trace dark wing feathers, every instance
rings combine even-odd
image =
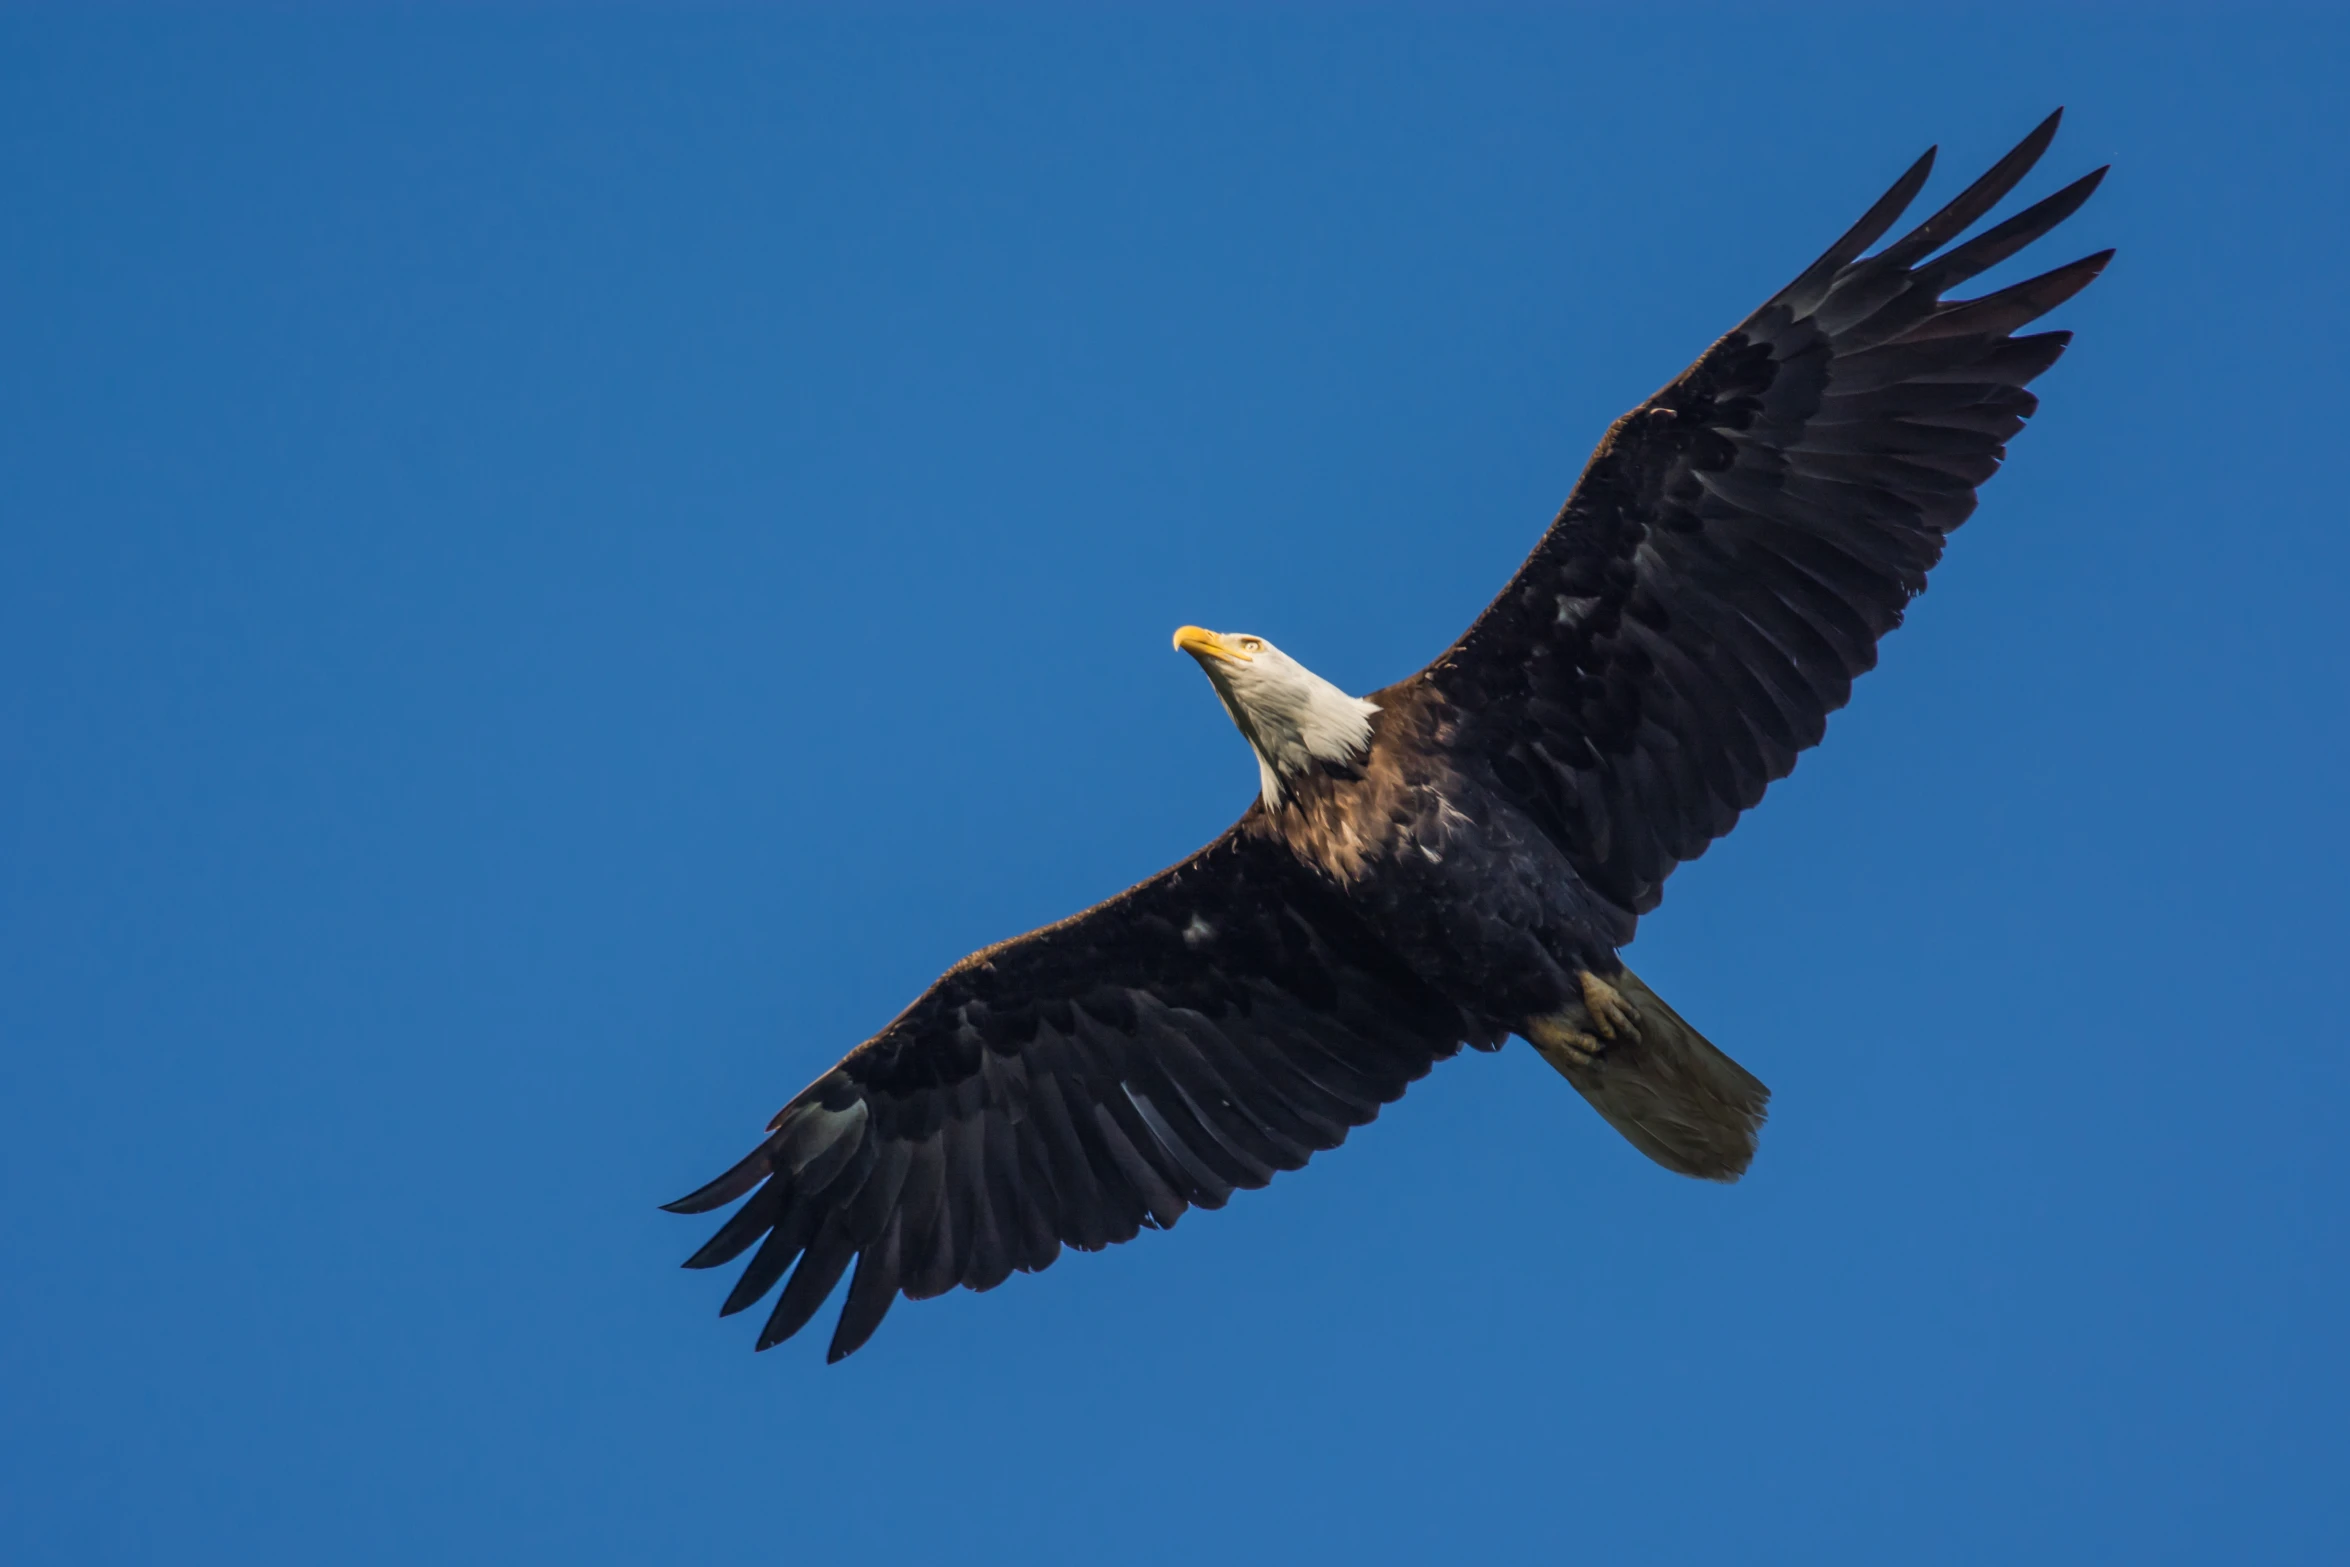
[[[2011,335],[2087,286],[2111,258],[2105,251],[1973,300],[1943,300],[1942,292],[2013,256],[2081,207],[2104,174],[2098,170],[1946,252],[2032,169],[2058,126],[2054,114],[1987,173],[1918,227],[1868,256],[1926,181],[1931,152],[1809,269],[1607,434],[1565,506],[1518,575],[1456,645],[1420,676],[1459,716],[1456,745],[1488,761],[1501,784],[1535,814],[1592,886],[1637,913],[1654,907],[1672,867],[1701,853],[1816,741],[1926,577],[2037,402],[2024,385],[2055,362],[2069,334]]]
[[[757,1342],[762,1349],[801,1330],[855,1264],[829,1353],[836,1361],[865,1343],[899,1294],[922,1299],[962,1285],[981,1291],[1053,1262],[1064,1245],[1091,1251],[1176,1222],[1190,1206],[1212,1208],[1335,1145],[1462,1041],[1462,1018],[1375,940],[1336,891],[1308,873],[1254,813],[1191,860],[1071,920],[974,955],[949,972],[899,1018],[788,1104],[750,1157],[671,1208],[699,1213],[748,1198],[686,1265],[712,1268],[755,1250],[722,1309],[742,1311],[790,1275]]]

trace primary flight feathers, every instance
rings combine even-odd
[[[2052,230],[2090,196],[2102,169],[1948,250],[2034,166],[2059,123],[2054,114],[1948,206],[1869,256],[1927,180],[1930,151],[1827,252],[1662,390],[1615,423],[1524,566],[1456,644],[1412,678],[1357,700],[1259,638],[1186,627],[1180,634],[1258,757],[1264,793],[1231,829],[1185,862],[1073,918],[972,955],[783,1108],[747,1158],[670,1209],[697,1214],[748,1197],[686,1265],[713,1268],[755,1250],[722,1310],[744,1310],[790,1274],[757,1342],[763,1349],[801,1330],[855,1262],[829,1358],[862,1346],[899,1294],[919,1299],[1049,1266],[1064,1245],[1095,1250],[1227,1199],[1336,1145],[1442,1058],[1523,1035],[1639,1149],[1681,1173],[1734,1180],[1750,1159],[1768,1095],[1615,958],[1675,866],[1702,853],[1820,738],[2031,413],[2029,382],[2056,361],[2070,334],[2012,335],[2090,283],[2110,250],[1969,301],[1941,296]]]

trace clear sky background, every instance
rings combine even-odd
[[[2344,419],[2350,43],[2337,16],[2034,6],[1592,12],[832,13],[7,11],[0,32],[0,1556],[12,1563],[1282,1562],[2321,1562],[2350,1553],[2345,973]],[[2119,245],[2030,431],[1824,748],[1670,890],[1633,963],[1778,1094],[1754,1174],[1734,1189],[1680,1181],[1640,1159],[1525,1047],[1448,1063],[1338,1153],[1163,1236],[894,1314],[863,1354],[826,1369],[823,1326],[767,1356],[682,1259],[710,1227],[655,1211],[742,1153],[772,1110],[967,949],[1072,911],[1191,851],[1245,806],[1256,768],[1170,631],[1185,620],[1262,632],[1352,690],[1410,673],[1468,622],[1532,544],[1603,428],[1803,266],[1929,142],[1946,148],[1937,201],[2062,102],[2071,114],[2027,198],[2110,160],[2107,187],[2036,259]]]

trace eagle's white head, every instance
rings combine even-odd
[[[1368,751],[1373,703],[1351,696],[1310,671],[1260,637],[1239,633],[1219,633],[1188,625],[1176,630],[1172,644],[1197,660],[1260,763],[1263,799],[1268,808],[1280,804],[1283,780],[1319,763],[1350,763]]]

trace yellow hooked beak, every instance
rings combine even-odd
[[[1247,655],[1235,650],[1218,634],[1197,626],[1188,625],[1178,628],[1173,637],[1173,647],[1203,661],[1211,657],[1237,664],[1244,664],[1250,661]]]

